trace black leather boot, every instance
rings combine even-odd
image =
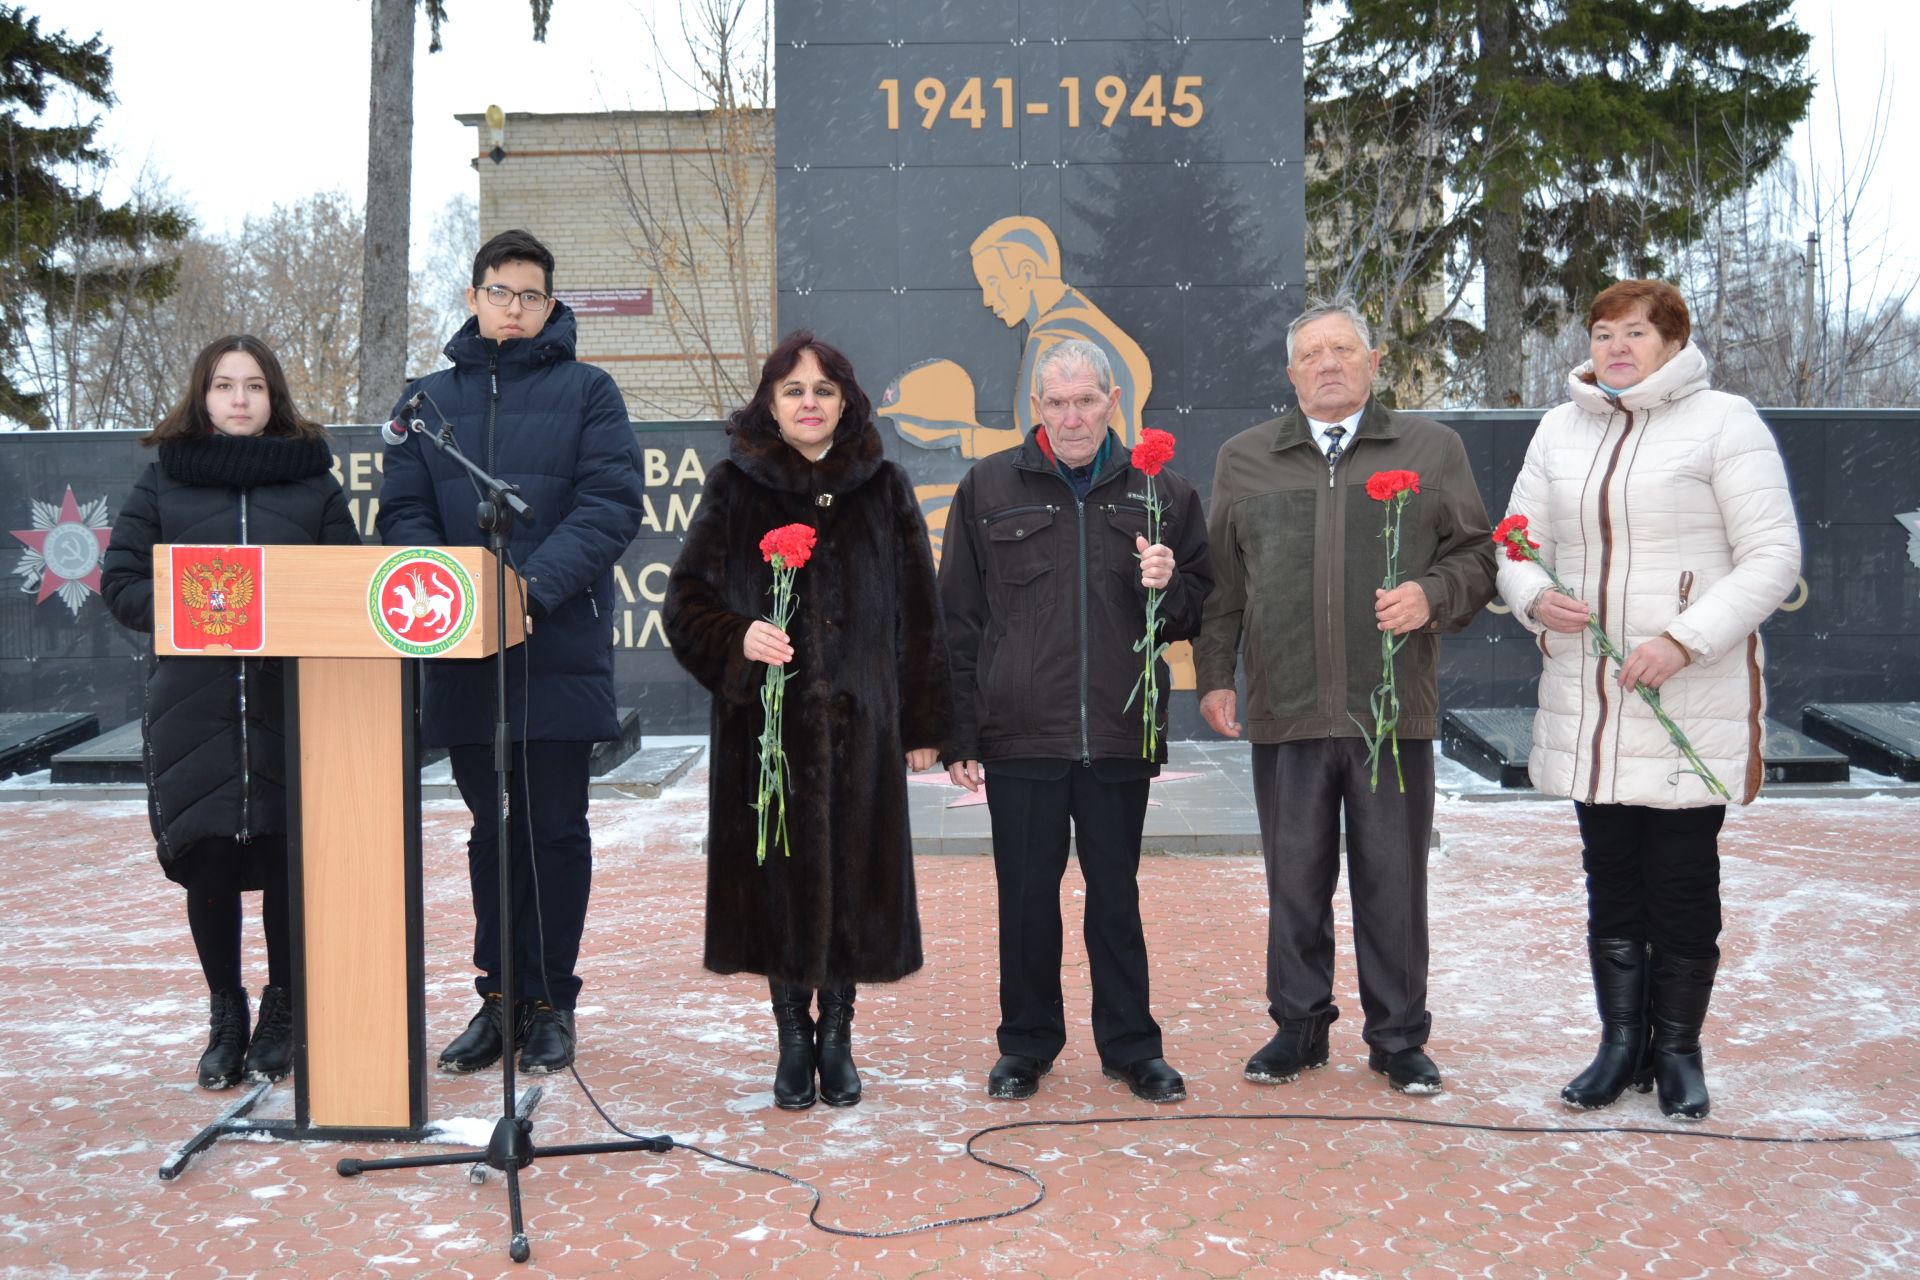
[[[1303,1071],[1323,1067],[1329,1062],[1329,1025],[1338,1018],[1338,1009],[1330,1009],[1310,1018],[1279,1020],[1276,1034],[1248,1060],[1243,1072],[1244,1078],[1255,1083],[1268,1084],[1289,1083],[1297,1079]]]
[[[249,1010],[247,992],[241,988],[230,988],[211,993],[209,1005],[209,1036],[206,1049],[198,1062],[198,1084],[205,1090],[223,1090],[235,1086],[243,1078],[243,1063],[249,1041]]]
[[[516,1022],[520,1047],[518,1061],[519,1070],[528,1076],[560,1073],[574,1063],[576,1044],[575,1011],[557,1009],[543,1000],[533,1000],[516,1007]]]
[[[855,984],[848,983],[837,987],[821,989],[819,993],[820,1015],[816,1031],[816,1046],[821,1098],[831,1106],[841,1107],[856,1105],[861,1099],[861,1081],[851,1055],[851,1027],[855,997]]]
[[[815,1027],[811,1012],[813,989],[769,978],[771,1002],[777,1033],[779,1054],[774,1083],[774,1103],[781,1109],[798,1110],[810,1108],[816,1099],[815,1080],[816,1068]]]
[[[293,1056],[293,1012],[289,987],[269,984],[263,991],[256,1024],[244,1061],[244,1071],[248,1078],[262,1082],[281,1080],[291,1071]]]
[[[1611,1105],[1629,1085],[1644,1093],[1650,1086],[1648,1072],[1648,1022],[1646,1014],[1649,964],[1646,943],[1638,939],[1588,938],[1591,972],[1602,1029],[1601,1045],[1591,1063],[1560,1091],[1563,1102],[1574,1109],[1597,1109]]]
[[[487,993],[482,998],[482,1005],[463,1032],[443,1050],[438,1060],[438,1066],[443,1071],[464,1075],[496,1065],[504,1049],[506,1032],[503,999],[499,993]]]
[[[1655,948],[1652,953],[1649,1004],[1649,1018],[1652,1026],[1651,1061],[1658,1102],[1665,1116],[1699,1120],[1709,1115],[1710,1105],[1699,1038],[1710,1002],[1718,961],[1717,955],[1694,957],[1674,955]]]

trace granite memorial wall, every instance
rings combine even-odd
[[[1808,702],[1920,702],[1920,487],[1912,460],[1920,451],[1920,411],[1767,410],[1789,469],[1805,550],[1802,583],[1764,628],[1774,717],[1793,727]],[[94,711],[105,729],[139,718],[147,641],[114,623],[97,594],[99,558],[112,519],[150,455],[130,432],[0,434],[0,502],[12,558],[4,562],[15,590],[0,592],[0,711]],[[616,571],[617,608],[612,618],[619,702],[639,709],[646,734],[703,733],[707,695],[682,674],[666,646],[660,615],[668,572],[699,501],[707,470],[725,456],[726,437],[719,423],[635,424],[647,483],[643,529]],[[1531,639],[1497,606],[1444,645],[1442,701],[1452,707],[1531,706],[1538,665]],[[1490,511],[1501,512],[1538,415],[1536,411],[1437,412],[1462,433]],[[338,471],[364,534],[372,541],[383,452],[374,428],[335,428]],[[1178,692],[1172,700],[1175,737],[1205,736],[1190,692]],[[1205,495],[1210,485],[1211,457],[1188,461]]]

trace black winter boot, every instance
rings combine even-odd
[[[813,989],[769,977],[771,1004],[776,1026],[779,1052],[773,1091],[776,1105],[781,1109],[800,1110],[810,1108],[816,1100],[815,1080],[816,1060],[814,1039],[815,1027],[811,1012]]]
[[[1660,1109],[1669,1117],[1698,1120],[1709,1115],[1710,1105],[1699,1038],[1710,1002],[1718,961],[1717,955],[1693,957],[1675,955],[1655,948],[1652,954],[1649,1005],[1652,1068]]]
[[[1244,1078],[1251,1082],[1265,1084],[1291,1083],[1305,1070],[1321,1068],[1327,1064],[1330,1056],[1328,1027],[1338,1018],[1338,1009],[1330,1009],[1309,1018],[1279,1020],[1276,1034],[1248,1060],[1243,1072]]]
[[[198,1062],[198,1083],[203,1089],[220,1090],[231,1088],[243,1078],[243,1058],[247,1051],[249,1032],[249,1010],[247,993],[241,988],[231,988],[213,992],[210,997],[208,1046]]]
[[[567,1070],[575,1060],[577,1030],[574,1011],[557,1009],[542,999],[518,1004],[516,1012],[519,1045],[518,1066],[522,1073],[529,1075],[555,1074]]]
[[[1643,1093],[1650,1087],[1648,1072],[1648,1022],[1646,1014],[1649,966],[1646,943],[1638,939],[1588,938],[1591,972],[1602,1029],[1601,1045],[1591,1063],[1560,1091],[1563,1102],[1570,1107],[1585,1110],[1609,1107],[1629,1085]]]
[[[506,1018],[502,996],[498,993],[487,993],[482,998],[482,1005],[463,1032],[443,1050],[438,1060],[440,1070],[457,1074],[465,1074],[479,1071],[497,1064],[505,1046]],[[515,1038],[517,1046],[519,1036],[516,1018]]]
[[[293,1013],[290,989],[281,985],[269,985],[263,991],[254,1032],[245,1056],[244,1069],[247,1078],[261,1082],[278,1081],[290,1073],[293,1057]]]
[[[816,1046],[821,1098],[831,1106],[841,1107],[856,1105],[861,1099],[861,1081],[851,1055],[851,1027],[855,997],[855,984],[849,983],[837,987],[820,989]]]

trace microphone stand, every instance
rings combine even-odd
[[[374,1159],[342,1158],[335,1167],[340,1176],[353,1177],[364,1171],[482,1163],[505,1174],[511,1231],[508,1256],[516,1263],[526,1263],[532,1250],[524,1228],[518,1172],[540,1156],[671,1151],[675,1140],[665,1135],[622,1141],[537,1147],[532,1138],[532,1119],[517,1106],[515,1079],[516,983],[509,806],[512,754],[508,697],[507,550],[515,518],[531,523],[535,513],[520,497],[517,487],[495,478],[466,457],[455,443],[451,426],[443,421],[439,432],[430,432],[417,417],[404,424],[403,432],[420,434],[471,476],[482,494],[476,516],[493,556],[496,611],[494,764],[495,768],[502,1031],[502,1108],[485,1151]]]

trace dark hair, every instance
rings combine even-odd
[[[203,437],[215,430],[206,408],[206,398],[217,363],[226,354],[237,352],[249,355],[260,366],[269,390],[269,416],[262,435],[299,438],[324,436],[322,426],[303,415],[293,403],[285,375],[276,355],[259,338],[249,335],[228,335],[209,344],[198,354],[182,397],[155,428],[140,442],[150,447],[166,441]]]
[[[1594,298],[1587,317],[1587,328],[1590,334],[1594,325],[1604,320],[1616,320],[1637,306],[1644,305],[1648,320],[1664,341],[1685,344],[1690,338],[1691,326],[1689,310],[1683,296],[1674,285],[1660,280],[1631,279],[1621,281],[1605,289]]]
[[[546,246],[529,232],[517,228],[498,233],[481,246],[474,259],[471,284],[476,288],[481,286],[488,271],[514,261],[525,261],[540,266],[543,270],[545,291],[551,295],[553,291],[554,256]]]
[[[757,389],[749,402],[731,414],[729,431],[778,438],[778,430],[772,407],[776,385],[789,375],[805,352],[812,352],[826,377],[837,385],[845,404],[833,437],[835,442],[849,438],[866,428],[873,418],[870,397],[859,387],[852,364],[838,348],[816,338],[809,329],[792,331],[767,357]]]

